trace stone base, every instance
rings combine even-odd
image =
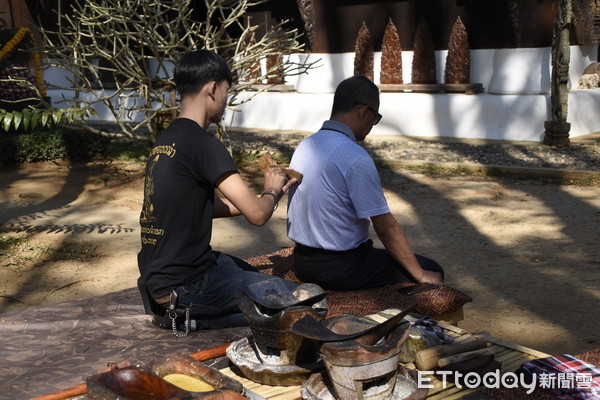
[[[378,86],[382,92],[415,93],[463,93],[469,95],[474,94],[483,93],[484,89],[482,83],[456,83],[434,84],[416,84],[411,83],[407,84],[378,84]]]
[[[569,133],[571,126],[571,124],[565,121],[545,121],[544,125],[545,129],[545,133],[543,141],[544,144],[557,147],[565,147],[570,145]]]

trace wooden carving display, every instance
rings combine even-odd
[[[399,36],[396,27],[391,18],[390,18],[386,27],[383,38],[380,79],[380,84],[403,84],[402,71],[402,48]]]
[[[268,72],[267,83],[270,84],[281,84],[285,83],[283,61],[282,55],[277,55],[275,56],[268,56],[266,59],[266,67]]]
[[[358,75],[362,75],[372,80],[374,79],[374,52],[370,32],[364,20],[358,33],[355,45],[354,74]]]
[[[521,42],[522,42],[521,38],[520,7],[520,0],[507,0],[507,5],[508,11],[510,18],[513,34],[515,38],[515,47],[521,47]]]
[[[314,0],[296,0],[297,5],[304,25],[306,35],[308,39],[311,50],[315,50],[315,40],[314,23],[315,19],[314,12]]]
[[[435,53],[431,34],[427,24],[424,20],[421,20],[417,28],[414,44],[414,54],[412,66],[412,84],[433,84],[437,83],[436,72],[436,64]]]
[[[572,25],[576,40],[579,45],[600,44],[600,3],[596,0],[572,0]]]
[[[470,48],[466,29],[459,16],[454,25],[450,36],[448,54],[446,59],[445,78],[446,83],[470,83]]]
[[[243,76],[242,80],[249,81],[258,78],[262,75],[260,62],[257,61],[251,65],[249,69],[243,71]],[[257,44],[256,39],[253,33],[246,41],[245,47],[246,47],[245,51],[250,52],[254,51],[253,49]]]

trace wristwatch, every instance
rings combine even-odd
[[[273,211],[274,211],[277,209],[279,200],[279,196],[275,190],[269,189],[265,189],[267,190],[263,190],[260,194],[260,197],[267,194],[272,195],[275,201]]]

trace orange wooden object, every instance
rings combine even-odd
[[[78,385],[72,387],[30,399],[31,400],[63,400],[72,397],[84,394],[87,392],[87,387],[85,383]],[[223,356],[226,354],[226,350],[231,343],[227,344],[204,350],[190,354],[191,357],[198,361],[203,361]],[[236,396],[229,394],[228,395],[230,399],[235,400]]]

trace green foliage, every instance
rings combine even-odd
[[[8,252],[9,252],[14,249],[14,248],[25,240],[25,238],[12,236],[10,235],[0,235],[0,255],[8,254]]]
[[[75,161],[87,160],[95,156],[107,155],[111,139],[79,130],[60,128],[48,131],[37,131],[25,133],[10,133],[0,134],[0,165],[4,165],[27,162],[44,161],[58,159],[69,159]]]
[[[49,257],[45,261],[75,260],[83,261],[83,260],[98,257],[97,249],[97,245],[90,242],[82,241],[83,242],[66,240],[57,248],[53,248],[48,253]]]
[[[76,120],[82,120],[92,115],[96,115],[96,111],[91,108],[53,108],[41,109],[25,108],[20,111],[7,111],[0,108],[0,129],[6,131],[22,129],[28,131],[34,131],[38,126],[45,127],[51,127],[55,126],[60,122],[65,122],[69,124]]]
[[[145,162],[147,159],[152,146],[150,143],[124,139],[114,139],[109,146],[108,153],[113,159],[124,161],[141,161]]]

